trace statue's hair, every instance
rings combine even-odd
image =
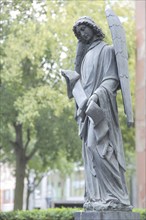
[[[91,18],[87,16],[82,16],[84,17],[79,18],[74,25],[73,28],[74,33],[77,38],[77,39],[82,40],[80,35],[77,31],[77,26],[82,25],[80,24],[84,24],[90,27],[91,29],[92,27],[92,29],[96,35],[99,41],[100,40],[104,40],[102,39],[106,36],[105,35],[102,31],[100,27],[96,25],[96,24]]]

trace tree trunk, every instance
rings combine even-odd
[[[16,164],[16,183],[15,187],[14,202],[14,210],[22,210],[23,206],[23,201],[24,183],[25,176],[26,164],[27,162],[25,152],[23,148],[22,131],[22,126],[20,125],[15,125],[16,137],[15,148]]]
[[[25,155],[20,155],[20,153],[17,155],[16,156],[16,184],[15,189],[14,206],[14,210],[22,210],[23,206],[23,198],[24,186],[25,172],[26,166],[26,162],[25,158],[22,157]]]
[[[27,193],[26,202],[26,210],[29,210],[29,199],[31,192],[31,190],[29,189],[27,189]]]
[[[61,175],[61,198],[66,199],[65,192],[65,185],[66,177],[63,175]]]

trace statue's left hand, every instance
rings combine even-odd
[[[91,101],[94,101],[96,104],[98,100],[98,95],[97,94],[93,94],[89,99],[87,103],[87,107],[89,105]]]

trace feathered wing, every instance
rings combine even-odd
[[[106,15],[109,27],[111,32],[114,49],[115,51],[117,64],[118,72],[120,83],[122,95],[124,107],[124,110],[127,117],[127,123],[128,125],[132,125],[133,123],[133,116],[131,98],[129,81],[128,62],[128,56],[126,43],[126,39],[125,32],[119,19],[112,10],[113,9],[108,9],[104,12],[106,12]]]

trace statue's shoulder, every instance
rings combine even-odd
[[[114,46],[112,45],[110,45],[104,42],[105,43],[105,47],[104,45],[102,52],[103,50],[103,54],[104,52],[105,54],[110,56],[111,55],[115,55],[115,53]]]
[[[96,48],[96,50],[103,50],[104,48],[107,44],[106,42],[102,41],[97,41],[93,43],[89,49]]]
[[[102,44],[104,44],[104,50],[111,51],[109,50],[114,51],[114,49],[113,45],[111,45],[103,41],[102,40]]]

